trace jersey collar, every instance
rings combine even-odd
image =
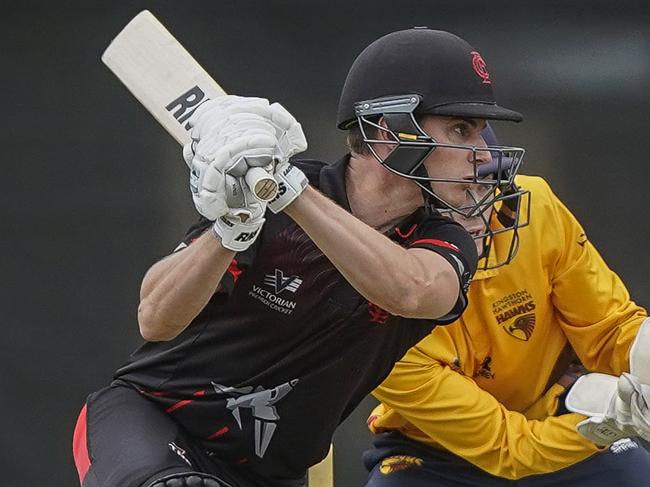
[[[350,157],[349,153],[335,163],[327,165],[320,171],[319,188],[322,193],[330,198],[349,212],[351,212],[350,206],[346,191],[346,185],[345,181],[346,175],[346,171]]]
[[[497,261],[497,257],[495,252],[489,252],[487,259],[487,263],[488,269],[482,269],[486,264],[485,257],[480,258],[478,262],[477,269],[473,278],[473,281],[475,281],[493,277],[497,275],[500,271],[500,267],[496,265]]]
[[[347,154],[335,163],[325,166],[320,173],[319,188],[322,193],[327,196],[349,212],[351,211],[346,189],[346,172],[350,158],[350,154]],[[420,208],[410,215],[405,217],[394,229],[387,230],[385,234],[391,238],[398,240],[407,238],[417,225],[424,217],[424,209]],[[399,235],[400,239],[395,238]]]

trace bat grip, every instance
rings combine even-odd
[[[245,181],[249,188],[259,200],[268,202],[274,198],[278,191],[278,184],[270,173],[261,167],[251,167],[246,173],[244,177]]]

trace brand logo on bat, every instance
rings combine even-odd
[[[209,100],[204,91],[196,85],[165,106],[165,108],[185,129],[189,131],[190,127],[186,123],[187,121],[199,106]]]

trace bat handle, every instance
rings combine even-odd
[[[246,173],[244,177],[246,183],[251,190],[259,200],[268,202],[275,198],[278,191],[278,184],[270,173],[264,169],[259,167],[251,167]]]

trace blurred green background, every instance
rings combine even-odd
[[[478,48],[488,64],[499,103],[525,113],[525,123],[494,125],[502,142],[527,148],[524,173],[544,175],[579,219],[612,268],[622,276],[636,301],[648,305],[650,298],[648,163],[650,100],[650,15],[647,1],[557,1],[312,1],[83,1],[45,2],[4,0],[0,9],[2,121],[1,144],[3,166],[2,189],[2,321],[0,389],[0,486],[52,487],[77,485],[70,450],[72,426],[87,393],[108,383],[114,370],[140,342],[135,319],[140,278],[152,263],[172,250],[196,216],[187,189],[187,174],[177,145],[100,62],[101,51],[128,20],[143,8],[150,8],[229,93],[262,96],[283,103],[302,123],[310,144],[308,156],[332,161],[343,154],[343,135],[334,128],[338,94],[348,68],[359,51],[377,37],[394,30],[420,25],[452,31]],[[335,437],[337,486],[361,485],[364,475],[359,456],[368,441],[364,421],[372,401],[366,401]]]

